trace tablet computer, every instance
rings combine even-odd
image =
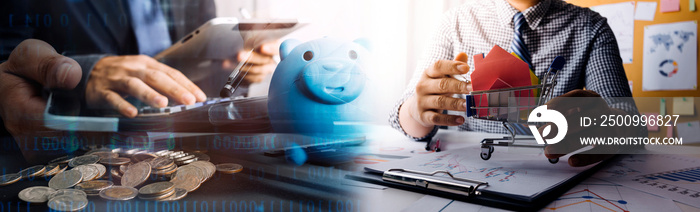
[[[244,74],[238,74],[240,68],[246,64],[238,62],[238,53],[242,51],[250,51],[266,43],[275,42],[292,32],[306,25],[309,22],[298,19],[275,19],[271,20],[251,19],[241,19],[225,17],[212,19],[182,38],[167,49],[158,54],[154,58],[167,65],[180,71],[193,82],[208,96],[220,96],[220,92],[233,72],[236,77],[236,82],[241,82]],[[246,95],[246,89],[240,89],[231,96]]]

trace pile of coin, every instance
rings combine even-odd
[[[66,156],[54,159],[47,166],[39,165],[30,167],[13,174],[0,175],[0,186],[8,185],[25,178],[52,176],[47,186],[37,186],[24,189],[19,195],[20,199],[30,203],[48,203],[50,208],[57,211],[74,211],[83,209],[88,203],[88,196],[97,196],[109,200],[128,200],[138,197],[145,200],[164,201],[173,201],[182,199],[190,192],[194,191],[213,176],[216,171],[228,174],[239,172],[244,168],[237,164],[227,163],[215,165],[209,161],[209,156],[201,153],[187,153],[180,151],[167,151],[150,152],[141,150],[103,149],[92,149],[82,156],[74,157]]]

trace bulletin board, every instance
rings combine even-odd
[[[644,26],[650,25],[694,20],[700,22],[700,0],[696,0],[696,11],[689,11],[689,0],[680,0],[680,11],[663,13],[660,12],[660,2],[656,0],[657,4],[657,10],[653,21],[647,21],[635,20],[634,25],[634,40],[633,63],[623,65],[626,72],[628,79],[633,82],[633,97],[663,97],[700,96],[700,90],[685,90],[663,91],[642,91],[643,59]],[[578,6],[587,7],[595,6],[599,5],[626,2],[630,2],[630,0],[569,0],[568,2]],[[700,83],[700,74],[698,74],[698,83]],[[655,0],[645,0],[644,1],[652,2]],[[698,60],[700,60],[700,54],[698,54]]]
[[[642,0],[646,2],[657,2],[656,12],[653,21],[634,20],[634,39],[633,62],[628,64],[624,64],[624,68],[628,79],[633,82],[632,93],[640,113],[660,113],[662,98],[666,109],[665,114],[674,114],[673,107],[673,97],[694,97],[694,115],[680,116],[678,122],[687,122],[699,120],[697,106],[700,105],[700,90],[682,90],[660,91],[642,91],[643,61],[644,29],[646,25],[651,25],[696,20],[700,25],[700,0],[696,0],[696,11],[690,11],[689,6],[689,0],[680,0],[680,11],[663,13],[659,10],[661,4],[659,0]],[[578,6],[587,7],[616,3],[629,2],[632,0],[569,0],[568,2]],[[656,131],[650,131],[648,136],[662,136],[669,135],[667,131],[672,130],[673,135],[678,136],[677,131],[674,131],[675,127],[671,128],[663,127]],[[699,72],[697,82],[700,83],[700,74]],[[700,52],[696,61],[700,61]]]

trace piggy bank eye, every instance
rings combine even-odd
[[[311,61],[309,60],[313,59],[313,52],[309,51],[306,51],[303,55],[303,59],[306,61]]]
[[[349,54],[349,58],[353,60],[357,59],[358,55],[357,55],[356,51],[352,50],[350,50],[348,54]]]

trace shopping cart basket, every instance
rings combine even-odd
[[[489,160],[496,146],[538,148],[544,148],[547,144],[528,143],[522,141],[535,141],[535,139],[530,137],[515,137],[516,133],[515,124],[527,124],[527,113],[533,109],[543,104],[548,100],[552,98],[552,89],[557,83],[556,79],[559,70],[561,70],[565,63],[565,59],[559,56],[555,58],[545,75],[541,84],[537,85],[498,89],[471,92],[466,96],[467,104],[467,109],[466,113],[467,117],[472,117],[485,120],[500,121],[509,133],[511,135],[500,138],[487,138],[481,141],[481,152],[480,157],[484,160]],[[559,159],[548,159],[550,163],[557,163]]]

